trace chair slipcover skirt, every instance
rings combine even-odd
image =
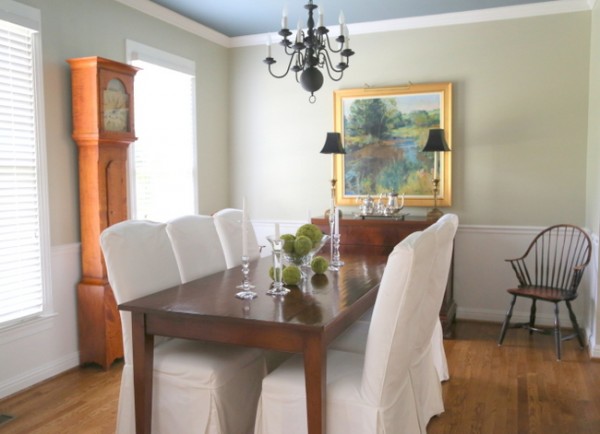
[[[368,405],[361,393],[361,384],[364,356],[360,354],[329,350],[327,363],[326,434],[364,434],[385,433],[383,419],[386,414],[392,414],[397,421],[396,426],[405,427],[404,433],[420,433],[419,425],[410,378],[406,376],[398,382],[395,402],[391,404],[396,408],[393,412],[386,412],[376,405]],[[255,434],[307,434],[306,398],[303,361],[301,356],[296,355],[284,363],[265,378],[257,415]]]
[[[247,423],[255,418],[253,403],[257,401],[263,377],[265,373],[264,363],[259,350],[249,352],[246,348],[176,339],[169,339],[155,346],[153,388],[152,434],[203,434],[208,433],[231,434],[252,434]],[[123,370],[120,394],[120,402],[117,420],[117,434],[135,434],[134,394],[133,385],[133,365],[127,364]]]

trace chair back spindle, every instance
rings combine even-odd
[[[536,236],[522,257],[509,261],[518,278],[520,287],[538,287],[558,289],[563,291],[576,292],[583,275],[583,271],[591,259],[591,242],[587,233],[576,226],[570,225],[556,225],[548,228]]]

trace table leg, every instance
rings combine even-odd
[[[146,334],[145,325],[145,315],[142,313],[132,313],[132,339],[133,363],[135,414],[136,434],[151,434],[152,406],[152,384],[153,376],[154,336]]]
[[[323,345],[319,335],[316,337],[310,337],[306,340],[304,352],[304,359],[305,379],[307,407],[308,434],[324,434],[326,430],[326,375],[327,349]]]

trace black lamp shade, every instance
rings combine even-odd
[[[342,144],[341,139],[341,134],[336,132],[328,132],[327,135],[326,141],[320,153],[327,154],[347,154]]]
[[[451,151],[445,139],[444,129],[429,129],[429,136],[426,144],[422,151],[423,152],[444,152]]]

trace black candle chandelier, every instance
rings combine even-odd
[[[349,59],[354,53],[349,46],[349,39],[347,27],[342,13],[340,13],[340,35],[335,39],[339,44],[338,49],[332,48],[328,35],[329,31],[323,24],[323,10],[319,8],[319,20],[316,28],[312,12],[319,7],[313,4],[312,0],[303,7],[308,10],[307,33],[303,32],[299,23],[294,42],[287,38],[293,34],[287,27],[287,13],[285,8],[282,19],[282,27],[278,34],[283,38],[279,43],[284,49],[289,58],[289,62],[284,74],[278,75],[273,72],[272,65],[277,62],[271,55],[271,42],[267,43],[267,57],[263,60],[268,66],[270,74],[276,78],[283,78],[291,71],[295,72],[296,79],[306,91],[312,93],[308,100],[313,104],[316,100],[314,93],[322,87],[324,79],[321,69],[325,70],[332,81],[339,81],[343,76],[344,71],[349,65]],[[330,53],[341,54],[341,61],[334,66]]]

